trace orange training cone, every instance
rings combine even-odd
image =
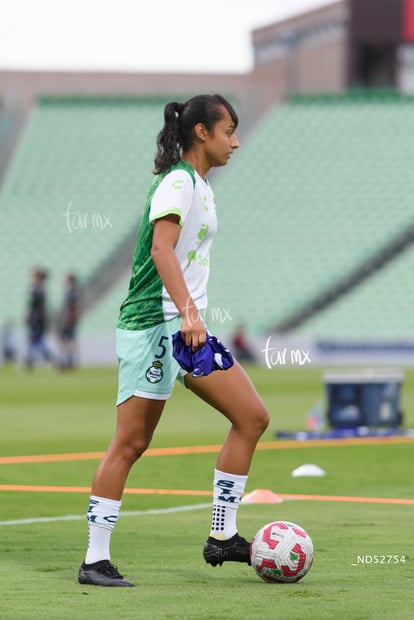
[[[252,504],[254,503],[259,504],[277,503],[281,503],[284,501],[281,497],[270,490],[266,489],[257,489],[243,496],[241,503]]]

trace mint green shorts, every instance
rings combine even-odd
[[[173,357],[172,352],[172,334],[180,330],[181,324],[181,317],[179,316],[154,327],[142,330],[131,330],[117,329],[116,340],[116,348],[119,365],[119,374],[117,406],[134,395],[157,400],[166,400],[170,397],[177,377],[183,384],[185,373]]]

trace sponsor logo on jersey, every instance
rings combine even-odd
[[[207,236],[208,232],[208,224],[202,224],[200,230],[198,234],[198,239],[201,241]]]

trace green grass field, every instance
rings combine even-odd
[[[48,619],[171,618],[229,619],[244,618],[318,619],[326,618],[411,620],[414,616],[414,505],[310,500],[287,500],[280,504],[241,505],[238,515],[239,532],[248,539],[265,523],[279,518],[294,521],[306,528],[314,541],[315,561],[308,575],[298,584],[272,585],[262,582],[249,566],[233,564],[213,569],[202,559],[202,547],[210,526],[209,496],[124,494],[123,509],[112,539],[112,560],[137,588],[115,589],[79,586],[76,573],[86,551],[88,492],[52,492],[0,491],[0,619],[5,620]],[[117,374],[114,368],[85,369],[64,375],[44,368],[27,375],[22,369],[0,368],[0,457],[105,451],[114,429]],[[299,444],[294,448],[257,450],[246,490],[265,488],[277,493],[374,498],[413,498],[414,443],[385,443],[373,445],[328,445],[320,447]],[[320,368],[274,368],[270,370],[252,367],[248,370],[269,408],[273,420],[262,442],[274,441],[275,430],[304,430],[306,413],[324,397]],[[157,431],[152,447],[215,445],[223,441],[228,423],[178,385]],[[143,457],[130,474],[128,488],[211,490],[216,453]],[[98,460],[0,464],[0,485],[89,486]],[[402,404],[406,426],[414,429],[414,371],[406,370]],[[303,463],[316,463],[328,472],[324,478],[292,478],[291,471]]]

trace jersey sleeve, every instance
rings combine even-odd
[[[194,184],[190,174],[184,170],[173,170],[166,175],[157,188],[152,198],[149,215],[149,221],[153,224],[156,220],[171,214],[178,215],[180,226],[184,223],[188,214],[192,203],[194,188]]]

